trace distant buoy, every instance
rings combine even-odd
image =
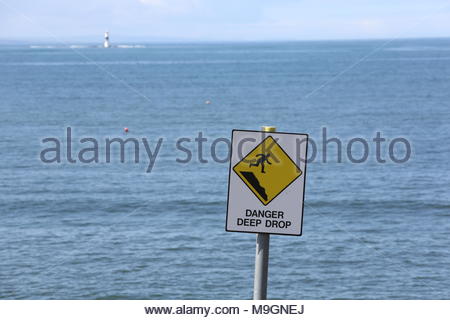
[[[129,130],[126,126],[124,129],[125,134],[126,132],[127,134]]]
[[[208,105],[212,103],[211,102],[210,100],[206,100],[205,103],[206,104]]]

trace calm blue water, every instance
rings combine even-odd
[[[282,132],[308,132],[319,144],[318,159],[308,165],[303,237],[271,237],[269,297],[276,299],[450,299],[450,164],[450,40],[398,40],[388,43],[381,41],[219,44],[146,45],[141,48],[91,48],[0,46],[0,206],[0,299],[246,299],[252,296],[255,236],[251,234],[225,233],[224,228],[226,206],[228,163],[213,163],[210,154],[211,139],[231,136],[231,129],[257,129],[262,125],[274,125]],[[40,142],[47,137],[64,137],[66,126],[72,127],[74,144],[85,136],[98,139],[101,151],[99,164],[69,164],[65,156],[66,141],[62,140],[62,163],[45,165],[38,160],[40,151],[49,146]],[[153,151],[158,137],[164,140],[151,175],[145,172],[148,162],[143,148],[139,165],[132,162],[133,151],[126,152],[127,162],[121,164],[116,156],[110,164],[104,162],[104,137],[125,137],[123,127],[129,127],[128,137],[147,138]],[[322,127],[327,127],[329,137],[339,137],[345,142],[354,137],[365,137],[370,143],[369,160],[362,164],[351,163],[344,154],[342,164],[335,160],[336,149],[330,145],[328,163],[320,161]],[[383,151],[384,165],[376,162],[372,139],[379,130],[385,138],[406,137],[412,145],[411,159],[407,163],[397,164],[389,160],[385,144]],[[209,140],[202,151],[207,164],[198,162],[196,142],[185,143],[194,153],[192,162],[181,165],[174,160],[187,155],[173,147],[179,137],[195,138],[200,130]],[[220,156],[227,153],[223,144],[218,149]]]

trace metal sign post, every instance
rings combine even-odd
[[[256,237],[256,245],[255,266],[254,281],[254,285],[253,300],[266,300],[267,296],[268,269],[269,259],[270,234],[265,234],[259,233]]]
[[[256,245],[255,264],[254,283],[253,300],[267,300],[267,290],[268,274],[269,258],[270,234],[266,233],[258,233],[256,236]],[[265,132],[275,132],[277,128],[265,126],[260,129]]]

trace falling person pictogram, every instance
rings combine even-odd
[[[270,153],[266,153],[268,154],[258,154],[255,156],[259,158],[256,161],[256,163],[250,163],[249,166],[250,167],[254,166],[257,167],[260,165],[261,165],[261,173],[265,173],[264,169],[265,165],[264,163],[266,162],[270,165],[272,164],[268,159],[270,155]]]

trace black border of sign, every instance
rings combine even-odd
[[[307,161],[308,143],[309,139],[309,135],[304,133],[299,133],[277,132],[279,131],[271,132],[255,130],[247,130],[233,129],[232,131],[231,140],[230,153],[228,183],[227,206],[225,226],[225,231],[228,232],[249,233],[256,234],[261,233],[266,234],[270,234],[290,236],[302,236],[303,226],[304,206],[306,183]],[[303,192],[302,209],[302,214],[300,230],[300,234],[288,234],[284,233],[264,232],[242,231],[228,230],[227,227],[229,207],[230,180],[231,175],[233,171],[231,165],[231,161],[233,153],[233,137],[235,131],[250,132],[262,133],[268,136],[272,134],[281,134],[298,135],[302,135],[306,136],[307,140],[305,154],[305,166],[303,174],[304,184]]]

